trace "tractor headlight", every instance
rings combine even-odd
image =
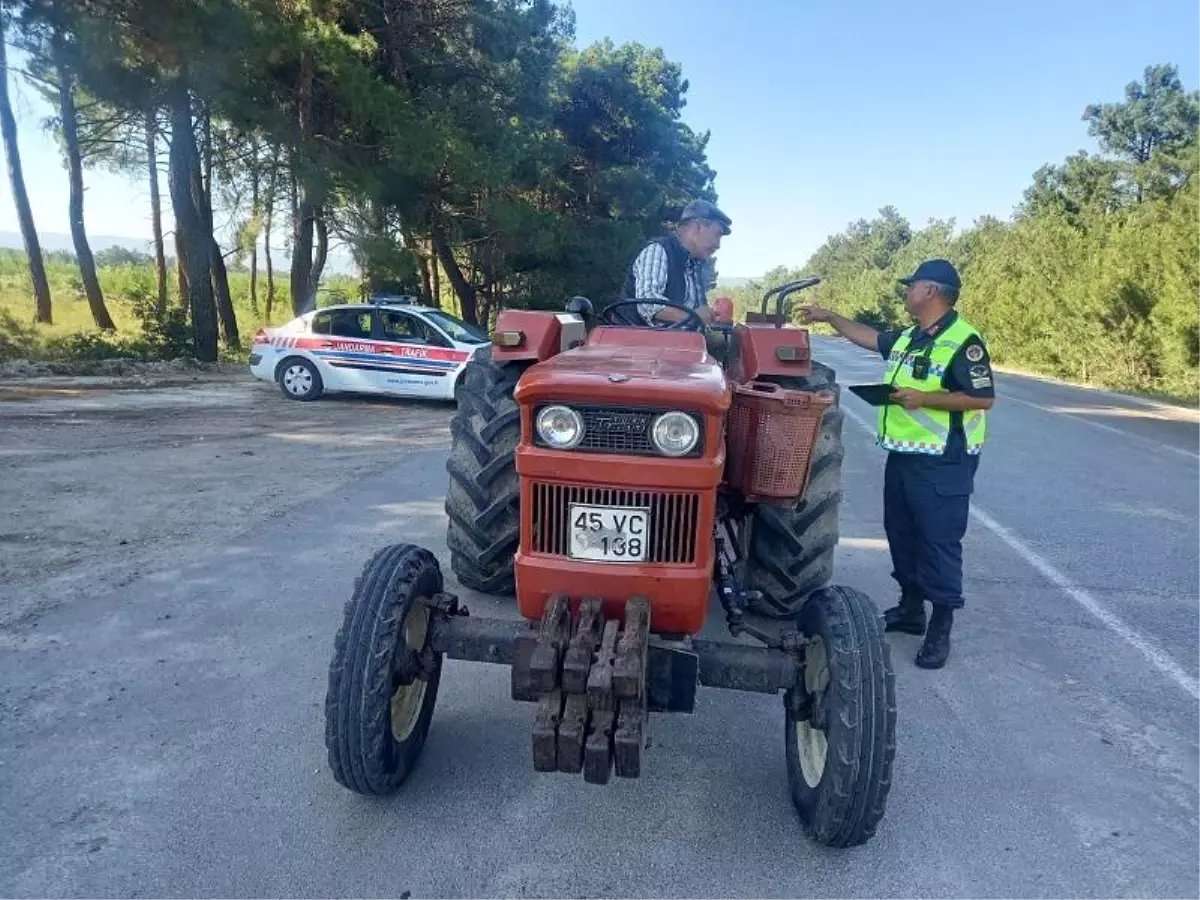
[[[544,407],[537,415],[536,424],[538,435],[551,447],[562,450],[571,449],[580,443],[584,435],[584,427],[582,419],[576,411],[568,407],[560,405]]]
[[[700,427],[696,419],[685,413],[677,411],[670,411],[657,416],[653,422],[651,430],[651,439],[656,448],[666,456],[683,456],[695,449],[700,437]]]

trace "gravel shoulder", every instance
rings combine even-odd
[[[295,403],[242,371],[168,371],[130,376],[64,376],[3,380],[0,392],[0,627],[9,626],[76,598],[123,586],[142,576],[202,555],[266,518],[286,518],[290,510],[339,486],[393,464],[404,449],[432,446],[448,439],[449,404],[374,398],[328,396],[319,405]],[[322,524],[307,517],[294,523],[297,543],[318,543]]]

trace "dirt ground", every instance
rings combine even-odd
[[[285,518],[292,507],[394,462],[406,448],[436,445],[448,440],[451,403],[328,395],[316,403],[289,402],[273,386],[257,382],[245,371],[180,373],[157,378],[60,377],[0,380],[0,630],[84,594],[118,588],[136,578],[200,554],[267,517]],[[319,543],[320,521],[296,521],[296,541]]]

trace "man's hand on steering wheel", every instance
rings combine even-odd
[[[622,326],[630,323],[613,321],[612,310],[624,307],[638,307],[644,305],[652,305],[676,310],[684,314],[683,318],[659,327],[666,329],[681,330],[685,328],[698,331],[704,331],[709,323],[713,321],[713,313],[706,305],[694,310],[684,305],[653,298],[622,300],[607,306],[598,316],[598,324]],[[645,327],[656,327],[654,324]]]
[[[662,323],[667,326],[679,324],[690,319],[686,314],[671,307],[665,307],[656,312],[653,318],[655,323]],[[707,326],[711,326],[716,317],[713,312],[706,304],[689,310]]]

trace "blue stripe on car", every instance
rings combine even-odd
[[[351,351],[313,350],[314,356],[335,359],[360,360],[374,362],[385,360],[408,365],[427,366],[433,368],[453,368],[459,364],[453,361],[434,360],[418,357],[388,353],[368,354]]]

